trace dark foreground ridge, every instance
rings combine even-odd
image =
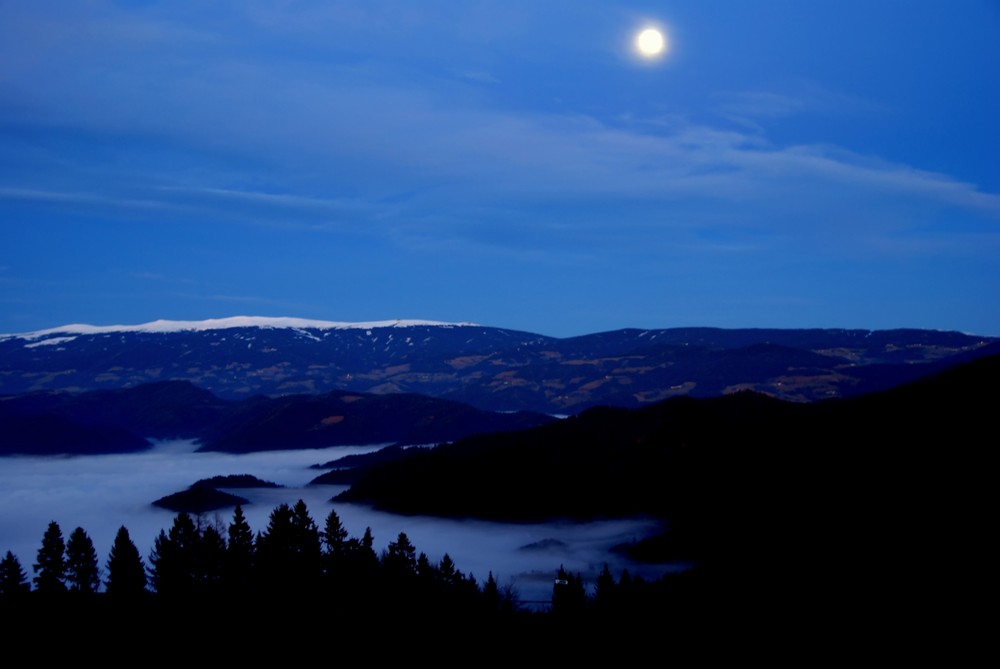
[[[673,528],[662,537],[639,547],[649,559],[694,559],[705,584],[730,607],[760,604],[827,620],[828,610],[851,610],[854,623],[866,626],[887,615],[912,624],[918,616],[940,621],[940,611],[957,606],[958,593],[980,588],[987,574],[991,497],[1000,356],[991,356],[891,390],[860,397],[807,404],[789,403],[748,391],[711,399],[677,398],[639,410],[601,408],[535,430],[467,438],[397,462],[370,466],[352,487],[333,500],[369,503],[392,512],[520,520],[560,517],[575,519],[647,514],[665,519]]]

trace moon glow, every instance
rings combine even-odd
[[[647,28],[638,33],[635,39],[635,45],[639,53],[648,58],[654,57],[662,53],[666,47],[665,38],[661,32],[653,28]]]

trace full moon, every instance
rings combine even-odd
[[[663,34],[659,31],[653,28],[648,28],[641,31],[637,36],[635,40],[636,47],[643,56],[652,57],[660,54],[665,48],[665,40]]]

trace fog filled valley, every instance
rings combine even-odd
[[[370,527],[379,553],[402,532],[435,563],[447,552],[460,570],[482,583],[491,571],[499,584],[513,586],[526,606],[535,608],[551,599],[553,581],[560,566],[583,577],[591,588],[605,562],[617,576],[624,569],[650,579],[688,564],[646,565],[629,560],[610,547],[655,535],[663,525],[651,518],[586,522],[505,523],[400,515],[376,511],[368,505],[329,501],[347,486],[307,485],[319,472],[309,466],[351,454],[377,450],[374,446],[300,450],[239,455],[195,452],[196,445],[189,440],[158,442],[151,451],[117,455],[4,457],[0,469],[0,551],[13,551],[30,577],[46,526],[56,520],[66,538],[75,527],[82,527],[93,541],[102,570],[118,528],[124,524],[146,563],[159,530],[169,530],[176,513],[152,505],[153,501],[211,476],[248,473],[284,487],[233,490],[252,502],[242,508],[253,532],[265,530],[269,516],[277,505],[303,500],[320,529],[330,509],[335,509],[349,534],[359,538]],[[199,521],[221,526],[222,535],[232,519],[232,508],[203,513]]]

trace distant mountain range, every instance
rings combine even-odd
[[[677,328],[648,330],[628,329],[564,338],[472,324],[411,321],[344,323],[287,318],[238,317],[207,321],[164,321],[132,326],[71,325],[28,333],[0,335],[0,394],[10,395],[41,391],[115,390],[163,380],[184,380],[227,401],[257,396],[318,395],[339,391],[377,395],[418,394],[464,403],[485,411],[528,411],[567,416],[598,404],[638,408],[677,395],[711,397],[739,390],[753,390],[795,402],[852,396],[889,388],[955,364],[1000,351],[998,338],[930,330],[756,329]],[[190,410],[205,413],[208,406]]]

